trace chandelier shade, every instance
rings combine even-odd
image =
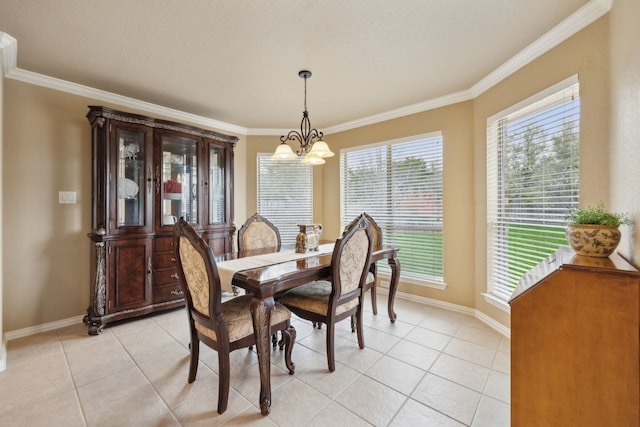
[[[298,156],[291,148],[288,144],[283,142],[279,144],[275,152],[272,156],[272,160],[291,160],[297,158]]]
[[[281,142],[272,156],[272,160],[291,160],[303,156],[302,163],[316,165],[325,163],[324,158],[334,156],[334,154],[323,140],[323,132],[311,127],[307,105],[307,92],[306,87],[307,79],[311,77],[311,72],[307,70],[301,70],[298,74],[304,81],[304,106],[303,117],[300,126],[300,131],[292,130],[286,135],[280,137]],[[299,146],[295,153],[287,143],[288,141],[297,142]]]
[[[320,165],[326,163],[326,161],[321,157],[319,157],[310,153],[308,153],[302,158],[301,162],[304,164],[316,165]]]

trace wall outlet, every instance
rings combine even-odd
[[[76,192],[72,191],[59,191],[59,204],[76,204]]]

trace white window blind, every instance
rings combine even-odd
[[[507,301],[517,283],[526,272],[562,245],[568,244],[565,237],[565,218],[573,208],[578,207],[579,187],[579,124],[580,110],[579,85],[576,78],[572,78],[489,119],[487,123],[487,195],[488,293],[501,300]]]
[[[298,224],[307,224],[313,222],[313,203],[312,166],[304,164],[297,160],[284,161],[280,160],[271,160],[271,153],[258,153],[257,158],[257,199],[258,213],[268,219],[279,229],[282,245],[295,245],[295,240],[299,230]]]
[[[403,277],[411,277],[439,282],[443,282],[443,187],[442,183],[443,161],[443,142],[441,132],[340,151],[341,193],[341,223],[343,227],[364,211],[371,215],[382,230],[384,244],[400,248],[399,256]],[[380,263],[380,269],[389,269],[385,263]]]

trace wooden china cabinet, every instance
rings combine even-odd
[[[203,236],[215,253],[231,252],[235,228],[233,221],[233,151],[237,137],[178,123],[123,112],[100,106],[90,106],[87,115],[92,131],[92,230],[88,235],[91,241],[91,262],[90,305],[84,320],[88,327],[89,334],[96,335],[109,323],[183,305],[184,300],[173,255],[173,223],[182,216]]]

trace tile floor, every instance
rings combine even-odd
[[[310,323],[296,318],[297,340],[292,354],[297,370],[291,377],[285,370],[283,353],[276,349],[272,354],[272,406],[270,415],[263,417],[258,407],[259,379],[256,354],[246,349],[233,351],[230,398],[227,411],[221,415],[217,413],[217,354],[201,345],[201,361],[196,382],[187,384],[189,357],[186,313],[181,309],[108,327],[100,336],[89,336],[82,324],[10,341],[8,345],[8,369],[0,374],[0,425],[5,426],[228,426],[246,425],[267,426],[510,426],[510,374],[509,340],[473,317],[463,314],[398,298],[396,302],[397,322],[390,323],[386,314],[386,299],[379,295],[379,315],[373,316],[368,300],[365,318],[365,350],[358,350],[356,335],[351,333],[348,320],[339,323],[336,334],[336,372],[328,373],[325,351],[325,331],[311,328]]]

